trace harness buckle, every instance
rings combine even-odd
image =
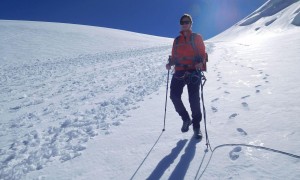
[[[185,64],[186,65],[182,65],[184,66],[182,67],[186,69],[189,68],[189,65]]]
[[[189,78],[190,78],[191,73],[187,71],[186,71],[183,77],[184,80],[185,78],[185,80]]]

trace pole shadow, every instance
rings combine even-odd
[[[174,147],[171,151],[171,153],[163,158],[158,164],[154,170],[147,179],[148,180],[157,180],[161,178],[161,177],[164,173],[174,161],[178,156],[184,147],[188,140],[186,139],[184,140],[182,140],[178,141],[176,147]]]
[[[196,139],[192,138],[189,143],[185,149],[185,153],[181,156],[181,158],[179,162],[172,173],[169,178],[169,180],[180,179],[184,179],[185,176],[189,167],[190,163],[193,159],[195,155],[196,151],[196,144],[201,141],[198,140],[194,140]]]

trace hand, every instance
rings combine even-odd
[[[200,71],[203,67],[203,63],[197,63],[196,65],[195,63],[195,68],[199,70],[200,68]]]
[[[166,69],[169,70],[171,69],[171,65],[170,64],[166,64]]]

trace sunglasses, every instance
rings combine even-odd
[[[190,21],[180,21],[180,25],[190,24]]]

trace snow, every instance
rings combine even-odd
[[[45,62],[54,61],[62,61],[63,58],[76,58],[80,55],[87,55],[96,54],[107,55],[104,53],[123,52],[126,50],[133,50],[136,48],[149,48],[158,45],[166,44],[166,38],[159,37],[142,34],[120,30],[106,28],[69,24],[45,22],[17,21],[1,20],[0,28],[1,30],[0,39],[2,43],[0,45],[0,51],[1,55],[0,60],[1,65],[13,63],[23,64],[32,63],[41,61]]]
[[[299,30],[299,11],[300,9],[299,0],[270,0],[264,4],[264,5],[242,20],[222,33],[212,38],[211,40],[220,41],[225,41],[229,40],[231,41],[235,39],[238,41],[248,41],[255,37],[255,41],[263,36],[276,36],[281,33],[285,33],[287,31],[294,31],[296,34]],[[236,36],[231,36],[234,34]]]
[[[192,138],[192,131],[181,133],[180,128],[182,123],[169,98],[167,102],[166,117],[166,130],[162,132],[163,126],[167,75],[165,64],[171,51],[172,39],[112,29],[68,24],[21,21],[0,21],[0,52],[1,56],[0,77],[0,179],[235,179],[300,179],[300,159],[272,151],[242,146],[227,146],[223,144],[240,144],[260,146],[299,155],[300,139],[298,118],[300,110],[299,92],[300,93],[299,59],[300,54],[299,17],[300,2],[271,0],[246,18],[224,32],[205,42],[209,56],[208,72],[204,92],[209,140],[212,148],[218,147],[214,152],[206,151],[205,138],[200,142]],[[186,88],[183,95],[184,104],[189,108]],[[261,17],[249,24],[249,19],[257,16]],[[202,120],[201,129],[204,134],[204,124]]]

